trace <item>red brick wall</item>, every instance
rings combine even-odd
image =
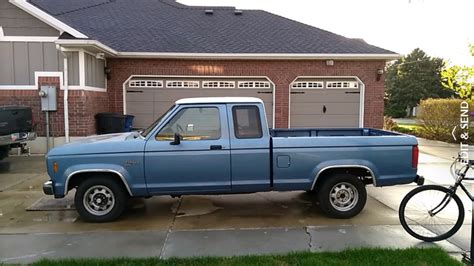
[[[76,90],[70,90],[68,99],[69,107],[69,118],[70,136],[83,136],[95,134],[95,122],[94,115],[99,112],[107,112],[109,108],[108,105],[108,97],[106,92],[99,92]],[[45,113],[41,111],[40,98],[38,95],[38,90],[0,90],[0,105],[18,105],[31,107],[33,112],[33,119],[36,126],[36,131],[39,136],[45,136]],[[60,82],[58,77],[39,77],[38,82],[39,86],[44,85],[51,85],[57,87],[57,111],[50,112],[49,116],[50,120],[50,135],[55,137],[64,136],[64,102],[63,100],[64,94],[59,85]]]
[[[366,84],[365,101],[365,112],[364,123],[366,127],[373,127],[380,128],[383,124],[383,117],[384,77],[377,81],[377,69],[384,68],[385,61],[335,61],[334,66],[326,66],[325,61],[260,61],[238,60],[229,61],[197,60],[169,60],[147,59],[108,59],[108,67],[112,68],[111,78],[108,82],[108,93],[78,90],[69,90],[69,110],[70,136],[82,136],[95,134],[95,123],[94,114],[101,112],[123,112],[123,83],[131,75],[158,75],[251,76],[266,76],[274,82],[276,86],[275,104],[276,126],[282,128],[287,127],[289,108],[288,104],[289,92],[289,84],[298,76],[357,76]],[[40,110],[40,100],[37,90],[2,90],[0,92],[0,105],[23,105],[32,107],[34,120],[37,125],[37,131],[40,136],[45,136],[45,115]],[[39,85],[54,85],[58,87],[58,110],[50,114],[50,127],[52,136],[64,136],[63,90],[59,90],[59,79],[55,77],[40,77]]]
[[[284,61],[280,60],[276,61],[226,60],[170,60],[148,59],[108,59],[107,63],[111,70],[111,78],[108,82],[108,88],[109,102],[111,111],[123,112],[123,83],[131,75],[199,75],[208,76],[212,75],[221,76],[266,76],[274,82],[276,86],[275,104],[276,126],[282,128],[287,127],[289,110],[288,102],[289,94],[289,84],[298,76],[357,76],[366,84],[364,126],[381,128],[383,124],[384,94],[384,77],[377,81],[377,69],[384,68],[386,61],[335,61],[334,66],[326,66],[325,60],[314,61],[290,60]]]

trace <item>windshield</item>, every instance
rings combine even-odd
[[[141,135],[144,137],[147,137],[148,135],[161,121],[175,106],[176,105],[173,105],[164,113],[154,122],[147,128],[142,132],[141,131]]]

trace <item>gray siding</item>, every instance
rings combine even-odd
[[[53,28],[48,25],[25,12],[12,4],[7,0],[0,0],[0,25],[3,29],[5,36],[59,36],[59,31]]]
[[[34,42],[0,42],[0,57],[2,58],[2,62],[0,65],[0,85],[35,85],[34,74],[37,71],[63,71],[63,57],[61,53],[57,51],[54,43]],[[75,51],[69,61],[69,85],[79,85],[79,66],[78,53]]]
[[[93,56],[86,53],[85,56],[85,72],[86,86],[96,87],[101,88],[105,88],[105,76],[104,72],[105,62],[106,61],[97,59]]]

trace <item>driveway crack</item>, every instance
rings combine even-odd
[[[183,197],[180,197],[178,203],[178,205],[175,211],[173,219],[169,227],[168,228],[166,236],[162,247],[160,253],[159,259],[163,259],[164,255],[165,247],[166,247],[169,236],[172,231],[174,227],[177,216],[178,213],[181,206]]]
[[[310,232],[309,233],[309,228],[307,225],[305,228],[305,232],[309,237],[309,241],[308,245],[309,247],[309,251],[312,251],[312,236]]]

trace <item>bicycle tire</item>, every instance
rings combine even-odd
[[[444,233],[439,234],[432,228],[426,228],[427,224],[418,224],[420,223],[411,224],[406,221],[412,219],[406,217],[407,206],[410,202],[415,196],[428,191],[435,192],[435,191],[444,193],[444,195],[448,194],[451,191],[447,188],[442,186],[436,185],[424,185],[416,188],[410,191],[403,199],[400,205],[399,212],[399,217],[401,224],[406,231],[412,236],[416,238],[427,242],[431,242],[440,241],[448,238],[455,234],[459,230],[463,223],[465,214],[464,209],[462,202],[459,197],[454,193],[451,198],[452,198],[457,206],[458,216],[456,222],[452,225],[444,225],[451,228]],[[434,236],[423,235],[419,233],[414,229],[421,226],[424,228],[422,231],[429,232]],[[435,201],[433,201],[433,204],[436,204]],[[431,219],[434,216],[430,216]],[[430,226],[433,227],[432,223]]]

